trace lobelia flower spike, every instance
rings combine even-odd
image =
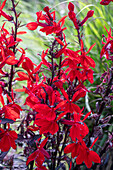
[[[37,29],[38,26],[44,27],[39,30],[46,33],[46,35],[54,33],[57,35],[58,35],[66,29],[66,27],[64,28],[61,27],[64,25],[65,19],[67,16],[62,17],[58,22],[59,23],[56,23],[55,18],[55,11],[51,12],[50,11],[49,7],[47,5],[44,9],[44,10],[46,13],[47,14],[43,14],[42,11],[40,11],[36,13],[37,17],[37,21],[35,22],[28,23],[26,26],[29,30],[33,30]],[[40,22],[40,20],[43,21],[45,21],[45,23]]]
[[[74,12],[74,6],[70,1],[68,7],[69,11],[68,15],[69,17],[73,22],[76,29],[78,30],[79,28],[78,22],[79,22],[76,17],[76,14]]]
[[[25,109],[27,111],[26,116],[20,126],[25,130],[21,135],[25,134],[25,136],[29,142],[27,144],[29,150],[27,150],[27,155],[29,154],[26,164],[29,167],[33,169],[33,164],[34,160],[37,167],[36,170],[41,170],[54,169],[58,167],[63,159],[66,161],[64,153],[70,153],[71,151],[72,158],[78,157],[76,159],[77,164],[82,164],[84,161],[87,167],[92,167],[92,162],[100,163],[100,159],[98,155],[93,151],[90,150],[95,142],[93,142],[92,146],[88,149],[85,143],[87,140],[86,136],[89,132],[88,126],[84,123],[85,119],[89,116],[91,112],[89,112],[81,119],[83,109],[81,110],[77,103],[82,102],[78,100],[86,95],[87,88],[82,84],[88,79],[92,84],[93,80],[93,70],[89,67],[95,67],[95,62],[87,55],[94,46],[95,44],[91,46],[87,52],[85,52],[83,41],[79,38],[79,44],[81,45],[81,49],[77,51],[73,51],[67,47],[68,43],[66,41],[64,31],[67,27],[64,27],[65,19],[67,15],[63,17],[57,22],[55,16],[55,11],[51,12],[51,10],[47,5],[44,9],[44,13],[40,11],[36,13],[37,17],[37,21],[29,23],[26,25],[29,30],[36,30],[40,25],[41,29],[39,30],[43,32],[47,35],[52,34],[54,39],[48,49],[43,51],[41,55],[41,62],[37,65],[31,61],[28,57],[25,56],[25,50],[21,48],[17,50],[21,53],[21,57],[14,65],[18,67],[22,66],[23,71],[18,69],[18,77],[14,80],[19,81],[27,80],[27,86],[22,89],[16,90],[21,92],[24,91],[28,96],[26,100],[24,105],[28,105],[30,108],[29,110]],[[94,11],[90,10],[85,18],[81,22],[77,20],[76,15],[74,12],[74,5],[70,2],[68,6],[69,12],[68,14],[78,32],[79,32],[80,26],[84,25],[88,18],[93,16]],[[7,95],[9,101],[8,106],[12,106],[9,110],[11,113],[10,118],[14,120],[18,118],[15,112],[17,111],[14,101],[14,97],[9,96]],[[2,94],[3,89],[0,89],[0,100],[5,108],[4,100]],[[70,170],[72,166],[72,159],[70,158]],[[12,41],[13,44],[16,48],[16,42]],[[13,46],[9,42],[8,48]],[[24,31],[22,32],[18,32],[18,34],[25,33]],[[5,54],[3,46],[2,45],[2,50]],[[2,56],[7,59],[5,55]],[[68,144],[70,140],[72,142],[69,144]],[[4,113],[9,116],[9,111],[8,114]],[[24,123],[25,129],[23,126]],[[4,61],[3,59],[0,61]],[[1,63],[3,65],[5,64]]]

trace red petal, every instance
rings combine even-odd
[[[10,144],[9,135],[8,137],[5,133],[4,135],[0,141],[0,148],[2,152],[7,152],[10,148],[11,147]]]
[[[91,50],[96,44],[97,43],[94,43],[85,54],[88,54]]]
[[[66,111],[62,113],[57,117],[56,121],[60,120],[62,117],[68,113],[68,111]]]
[[[48,159],[50,158],[50,156],[47,151],[43,148],[40,149],[40,150],[43,155]]]
[[[98,136],[93,142],[90,148],[91,149],[98,139]]]
[[[37,29],[38,25],[36,22],[31,22],[26,25],[26,26],[29,30],[33,30]]]
[[[87,120],[87,118],[91,113],[91,111],[87,113],[82,121],[84,121],[86,118]]]
[[[4,0],[1,6],[0,5],[0,10],[2,10],[3,9],[5,5],[7,0]]]
[[[62,22],[63,22],[67,16],[63,16],[58,22],[59,25],[61,21]]]
[[[72,143],[68,145],[64,148],[64,153],[68,153],[72,152],[75,144],[76,143]]]
[[[58,38],[54,37],[60,45],[64,46],[64,43]]]
[[[99,156],[96,152],[92,151],[90,151],[89,155],[89,159],[92,159],[90,160],[96,163],[100,163],[101,161],[100,157]]]
[[[26,34],[28,32],[24,31],[20,31],[16,33],[19,35],[20,34]]]
[[[64,89],[61,89],[61,91],[64,96],[67,100],[69,102],[68,94],[66,93]]]
[[[31,154],[28,158],[26,164],[27,166],[29,163],[29,162],[33,161],[33,159],[34,161],[37,156],[37,152],[38,154],[39,150],[37,150]]]
[[[41,142],[40,147],[43,148],[47,142],[48,138],[45,139]]]
[[[18,73],[19,78],[14,79],[17,80],[22,80],[20,81],[25,80],[29,80],[29,77],[26,73],[22,72],[18,72],[17,75]]]
[[[17,64],[18,60],[14,58],[16,57],[12,56],[10,57],[6,60],[6,64],[13,65]]]
[[[80,99],[80,98],[85,96],[86,95],[86,91],[84,90],[80,90],[76,92],[75,92],[72,99],[72,102],[74,102]]]

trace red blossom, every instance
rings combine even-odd
[[[59,129],[59,127],[55,120],[49,121],[46,119],[42,119],[44,118],[40,119],[36,119],[34,123],[38,126],[40,127],[40,134],[48,133],[48,132],[52,134],[52,135],[56,133]]]
[[[68,153],[72,152],[71,153],[72,158],[77,157],[76,160],[76,164],[82,164],[83,161],[86,165],[88,167],[86,168],[91,168],[92,164],[92,162],[99,163],[101,162],[101,160],[98,154],[90,149],[92,148],[92,147],[97,140],[99,138],[96,138],[93,143],[91,147],[89,148],[88,149],[84,141],[81,142],[83,143],[81,143],[77,141],[74,142],[76,143],[72,143],[66,146],[64,150],[64,153]]]
[[[42,15],[42,11],[40,11],[36,13],[37,17],[37,20],[38,21],[29,23],[25,26],[27,26],[29,30],[33,30],[37,29],[38,26],[44,27],[39,30],[46,33],[46,35],[54,33],[58,35],[59,34],[65,30],[63,29],[67,29],[66,28],[62,28],[64,24],[65,20],[65,19],[67,16],[62,17],[58,22],[57,24],[55,21],[55,15],[52,11],[51,13],[50,10],[48,6],[47,5],[44,9],[45,13],[46,12],[45,16],[43,13]],[[40,22],[40,20],[45,20],[45,23]],[[53,13],[53,17],[52,15]]]
[[[103,58],[101,57],[105,56],[107,60],[111,60],[109,59],[113,60],[113,56],[110,55],[113,54],[113,40],[111,40],[107,42],[103,47],[100,54],[100,58]]]
[[[61,106],[60,105],[61,109],[60,110],[64,112],[62,113],[58,116],[57,120],[61,119],[62,117],[68,113],[79,113],[80,111],[80,109],[78,105],[74,104],[74,102],[75,102],[80,99],[80,98],[85,96],[86,95],[86,91],[85,91],[81,89],[74,93],[73,98],[72,96],[72,100],[69,100],[68,94],[66,93],[64,89],[61,89],[62,94],[63,94],[66,99],[66,100],[63,101]]]
[[[81,148],[80,142],[76,142],[74,143],[68,144],[64,149],[64,153],[67,153],[65,154],[70,153],[71,153],[72,158],[76,158],[74,157],[78,156],[79,153]]]
[[[1,100],[3,107],[1,110],[1,114],[4,114],[4,117],[8,119],[10,119],[15,121],[17,121],[15,120],[20,118],[20,111],[24,110],[19,106],[19,105],[14,102],[13,90],[12,93],[12,99],[11,98],[11,97],[7,95],[7,98],[9,102],[9,104],[5,105],[4,100],[2,97]],[[12,100],[13,99],[13,102]]]
[[[15,121],[17,120],[15,119],[20,119],[20,111],[22,111],[21,107],[18,105],[14,103],[15,104],[10,104],[6,105],[2,108],[2,112],[5,112],[5,118],[11,119]]]
[[[10,48],[17,44],[18,41],[19,43],[19,40],[15,41],[13,36],[4,28],[5,24],[3,24],[2,28],[0,30],[0,63],[1,61],[0,65],[0,69],[6,64],[10,65],[14,65],[18,63],[18,60],[17,60],[13,51],[14,50],[10,50],[12,49]]]
[[[87,56],[87,55],[95,45],[97,43],[95,43],[91,46],[87,52],[84,51],[84,47],[82,39],[81,41],[81,49],[82,53],[81,51],[82,54],[80,56],[80,62],[82,66],[89,67],[89,66],[95,68],[95,63],[93,59],[89,56]]]
[[[5,129],[0,128],[0,148],[2,152],[7,152],[10,148],[11,147],[14,149],[16,149],[16,146],[15,141],[18,137],[16,132],[8,129],[4,130]]]
[[[97,140],[99,138],[95,139],[91,147],[89,148],[87,148],[85,143],[83,141],[83,145],[82,145],[77,158],[76,161],[77,164],[82,164],[83,160],[85,164],[86,164],[87,168],[91,168],[92,164],[92,162],[99,163],[101,162],[101,160],[98,154],[90,149],[92,148],[92,147]]]
[[[42,165],[45,159],[45,156],[48,160],[50,157],[50,156],[47,151],[43,148],[46,143],[48,139],[47,137],[46,140],[45,138],[39,146],[37,146],[37,150],[32,153],[28,158],[26,164],[27,166],[31,161],[35,160],[36,164],[39,169],[44,167]]]
[[[74,142],[76,139],[76,138],[81,141],[83,137],[84,138],[89,132],[89,130],[87,126],[83,121],[88,117],[91,112],[87,113],[84,119],[82,120],[80,120],[82,113],[80,112],[79,114],[75,113],[74,113],[73,117],[74,115],[74,120],[67,120],[63,119],[61,120],[63,124],[65,124],[72,125],[72,126],[70,130],[70,136]]]

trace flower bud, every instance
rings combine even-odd
[[[89,18],[93,16],[94,12],[95,11],[92,10],[88,11],[88,12],[86,16],[79,24],[79,26],[83,26],[84,24],[88,19]]]
[[[87,16],[87,18],[89,18],[93,16],[94,12],[95,11],[92,10],[88,11]]]
[[[101,0],[100,4],[103,5],[107,5],[112,1],[113,3],[113,0]]]
[[[50,11],[49,10],[49,7],[47,5],[46,8],[45,6],[43,10],[46,12]]]
[[[3,11],[0,11],[0,15],[1,15],[9,21],[12,21],[13,19],[14,18]]]
[[[73,11],[69,11],[68,15],[71,20],[72,20],[76,19],[76,15]]]
[[[74,7],[73,3],[69,2],[68,8],[70,11],[74,11]]]

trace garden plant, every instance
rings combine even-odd
[[[79,19],[75,12],[76,6],[74,2],[69,2],[67,7],[68,13],[59,19],[57,19],[56,11],[47,6],[41,11],[36,12],[36,20],[25,24],[21,22],[21,11],[17,11],[18,2],[14,0],[10,0],[9,13],[4,10],[8,0],[3,0],[0,4],[0,167],[3,168],[14,169],[15,154],[13,150],[20,150],[25,159],[25,169],[34,170],[50,170],[67,169],[71,170],[80,169],[96,169],[105,165],[109,160],[110,156],[110,152],[113,148],[112,116],[113,92],[113,41],[112,30],[104,26],[106,33],[101,35],[102,39],[101,43],[100,61],[105,63],[102,75],[100,75],[96,88],[93,88],[94,80],[94,69],[96,65],[95,59],[90,56],[91,51],[95,48],[96,42],[90,45],[89,49],[86,48],[85,40],[83,32],[84,26],[93,16],[95,12],[94,10],[89,10],[84,18],[79,20]],[[33,61],[26,55],[27,47],[27,43],[25,44],[26,48],[21,46],[22,36],[27,36],[27,32],[25,31],[25,27],[32,32],[38,29],[47,37],[50,36],[52,37],[49,43],[46,47],[38,56],[41,59],[39,63]],[[65,26],[65,20],[68,20],[72,30],[75,30],[75,35],[72,36],[73,40],[76,38],[74,49],[70,46],[71,42],[68,41],[65,31],[69,28]],[[91,106],[88,112],[85,106],[85,97],[87,100],[87,94],[93,95],[96,101],[92,108]],[[108,5],[112,4],[113,0],[101,0],[99,5]],[[91,83],[92,89],[87,88],[87,84]],[[24,96],[24,106],[20,99]],[[109,168],[113,169],[113,163],[109,164]],[[103,144],[102,141],[104,135],[107,135]],[[6,27],[9,23],[10,28]],[[10,152],[10,158],[7,156]],[[6,158],[10,160],[5,162]]]

